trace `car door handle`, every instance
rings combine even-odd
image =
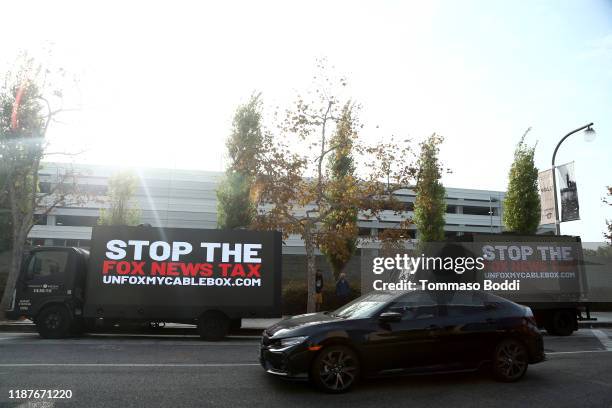
[[[487,318],[486,321],[486,323],[491,323],[489,324],[496,323],[497,323],[497,320],[492,318]]]
[[[428,330],[439,330],[440,328],[440,326],[436,325],[430,325],[428,328]]]

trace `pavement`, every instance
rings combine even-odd
[[[104,334],[88,335],[79,339],[42,340],[34,333],[0,332],[0,407],[233,407],[318,407],[322,406],[379,407],[447,407],[451,406],[492,407],[612,407],[612,329],[596,329],[582,329],[568,337],[544,336],[548,361],[530,367],[523,381],[510,384],[495,382],[484,373],[435,375],[391,378],[364,381],[348,394],[332,395],[320,393],[306,382],[289,381],[267,375],[257,362],[259,336],[231,336],[220,342],[203,342],[196,335]],[[71,390],[71,399],[10,399],[9,391],[24,389]]]
[[[242,319],[241,327],[233,331],[232,334],[241,335],[260,335],[263,330],[281,320],[283,318],[277,318],[267,319],[260,318],[256,319]],[[14,321],[0,320],[0,332],[36,332],[36,328],[32,321],[26,319]],[[156,333],[165,334],[193,334],[197,326],[188,324],[166,323],[164,327],[155,330]],[[113,330],[109,332],[135,332],[134,328],[121,329],[120,328]],[[136,332],[142,332],[142,330],[136,330]]]
[[[591,312],[591,318],[597,319],[594,321],[579,321],[579,327],[583,328],[604,327],[612,327],[612,312]]]

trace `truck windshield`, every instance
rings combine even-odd
[[[34,279],[39,277],[43,278],[55,276],[65,273],[68,257],[68,251],[40,251],[34,252],[30,259],[27,270],[27,274],[26,278],[29,280]]]

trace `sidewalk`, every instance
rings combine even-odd
[[[596,321],[585,321],[579,322],[579,328],[604,327],[612,327],[612,312],[591,312],[591,318],[596,318]]]
[[[283,319],[281,318],[271,318],[265,319],[262,318],[258,319],[242,319],[241,329],[254,329],[263,330]]]
[[[254,334],[259,335],[266,328],[281,320],[281,318],[273,318],[269,319],[242,319],[242,323],[239,330],[241,334]],[[36,332],[35,325],[30,320],[10,321],[3,320],[5,321],[0,321],[0,332]],[[171,323],[167,323],[162,330],[171,331],[187,331],[195,329],[195,325]]]

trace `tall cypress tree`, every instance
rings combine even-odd
[[[219,228],[228,229],[245,228],[250,226],[256,213],[256,209],[251,199],[251,194],[258,167],[258,159],[262,149],[263,137],[261,127],[261,105],[260,94],[252,95],[248,103],[239,106],[234,116],[232,127],[232,132],[227,140],[226,145],[230,162],[225,175],[217,190],[217,223]]]
[[[428,139],[421,143],[420,147],[421,149],[419,158],[417,164],[418,171],[415,191],[416,197],[414,211],[414,220],[420,235],[418,240],[423,243],[428,242],[445,240],[444,231],[446,206],[445,201],[445,189],[440,180],[441,178],[442,168],[438,158],[439,150],[439,146],[443,141],[443,137],[433,133]]]
[[[330,140],[330,145],[335,147],[330,156],[328,167],[330,179],[327,193],[330,198],[331,211],[323,221],[323,230],[324,236],[321,242],[321,250],[332,267],[336,279],[349,261],[356,248],[356,242],[358,234],[357,218],[358,210],[349,196],[354,194],[357,182],[354,174],[355,168],[354,161],[352,156],[353,140],[356,134],[353,128],[354,122],[351,103],[347,103],[343,108],[337,124],[335,133]]]
[[[134,201],[134,196],[139,185],[138,177],[130,171],[124,171],[113,174],[110,178],[108,184],[108,188],[109,208],[105,208],[101,209],[98,225],[128,225],[132,226],[140,224],[140,217],[141,213]]]
[[[539,224],[541,210],[539,193],[538,188],[538,170],[535,166],[534,161],[535,146],[527,146],[524,141],[525,135],[523,135],[516,148],[514,154],[514,160],[509,173],[509,180],[508,187],[504,203],[503,221],[507,230],[523,234],[532,234],[536,232]]]

